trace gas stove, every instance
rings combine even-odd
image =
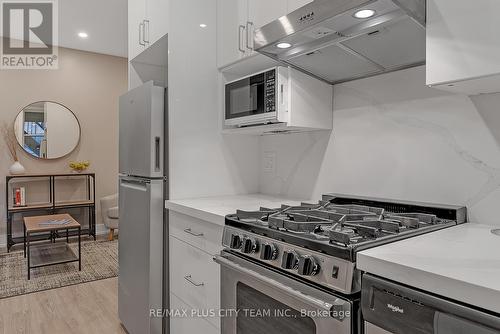
[[[278,208],[261,208],[255,211],[240,211],[226,216],[223,238],[223,245],[229,250],[235,253],[330,289],[346,294],[357,293],[360,289],[360,274],[355,265],[357,252],[369,248],[445,228],[466,222],[466,207],[389,200],[331,194],[323,195],[319,203],[303,203],[298,206],[283,205]]]

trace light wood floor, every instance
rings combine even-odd
[[[117,288],[118,282],[117,278],[109,279],[55,289],[19,296],[4,299],[0,299],[0,334],[28,333],[33,334],[125,334],[126,332],[120,325],[117,312]]]

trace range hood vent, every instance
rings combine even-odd
[[[254,40],[255,49],[265,55],[332,84],[339,83],[410,67],[425,64],[425,0],[315,0],[307,5],[256,30]],[[362,10],[374,11],[371,17],[357,18],[355,14]]]

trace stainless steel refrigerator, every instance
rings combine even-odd
[[[160,317],[151,316],[151,310],[161,309],[167,304],[168,292],[168,250],[168,230],[167,217],[164,202],[168,197],[167,174],[168,169],[167,152],[167,89],[156,86],[151,81],[122,95],[119,101],[119,211],[120,222],[119,229],[119,267],[118,308],[120,321],[130,334],[158,334],[166,331],[166,322]]]

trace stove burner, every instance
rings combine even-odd
[[[290,208],[280,212],[269,216],[269,228],[282,229],[295,232],[313,232],[317,230],[319,225],[330,225],[334,223],[345,221],[345,215],[313,209],[309,210],[302,210],[302,208],[295,210]]]
[[[371,207],[359,205],[344,205],[330,204],[325,205],[325,209],[330,211],[335,212],[343,213],[349,215],[362,214],[367,215],[377,215],[379,216],[383,214],[385,210],[382,208]]]
[[[246,222],[255,223],[259,223],[262,225],[267,225],[267,220],[268,222],[269,215],[279,212],[280,209],[271,209],[263,208],[261,207],[259,211],[249,211],[237,210],[236,215],[237,219]]]
[[[395,235],[407,230],[416,229],[441,222],[447,222],[438,219],[435,215],[419,214],[420,213],[392,214],[389,213],[383,214],[377,219],[368,219],[357,221],[347,221],[342,226],[347,228],[347,233],[345,233],[341,230],[330,230],[330,241],[333,243],[339,243],[345,245],[356,243],[389,235]],[[351,230],[356,231],[356,235],[352,236]]]
[[[297,206],[291,206],[283,205],[279,208],[261,208],[257,211],[248,211],[238,210],[233,217],[240,221],[294,234],[310,240],[325,241],[331,244],[344,247],[376,240],[382,237],[395,235],[428,226],[451,222],[438,218],[435,214],[417,213],[405,213],[389,212],[383,208],[356,204],[336,204],[329,201],[320,201],[316,204],[312,203],[302,203]]]

